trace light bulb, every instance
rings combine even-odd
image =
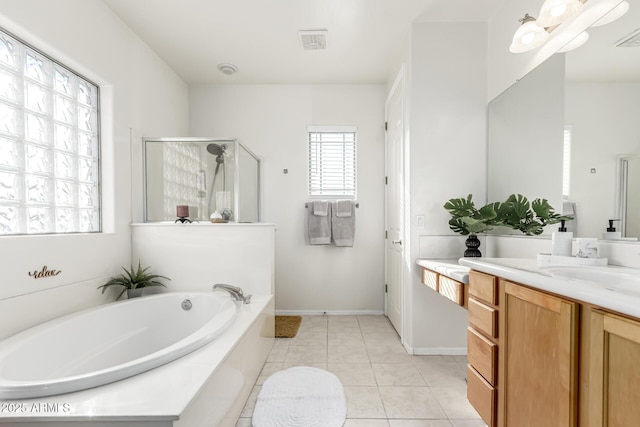
[[[570,19],[579,13],[583,6],[583,4],[578,0],[545,0],[541,8],[538,19],[538,24],[544,27],[552,27],[557,25]]]
[[[549,38],[549,33],[537,24],[535,19],[527,14],[519,21],[523,23],[516,31],[514,35],[513,40],[509,48],[510,52],[515,53],[523,53],[534,49],[544,43]]]

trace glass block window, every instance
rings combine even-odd
[[[100,232],[99,141],[98,86],[0,29],[0,235],[93,232]]]
[[[344,198],[356,198],[356,128],[352,126],[327,127],[323,126],[308,126],[309,159],[309,196]]]
[[[198,174],[202,171],[203,177],[205,167],[201,163],[201,155],[200,150],[197,145],[180,143],[176,144],[168,144],[164,145],[163,153],[164,195],[164,218],[171,219],[176,217],[176,205],[198,206],[200,201],[198,197]],[[202,183],[200,187],[205,188],[206,184]],[[197,212],[190,212],[193,217]]]

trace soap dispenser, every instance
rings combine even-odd
[[[570,257],[572,253],[572,248],[573,232],[567,232],[565,225],[565,220],[561,220],[561,225],[558,229],[558,231],[552,233],[552,256],[566,256]]]
[[[603,233],[603,239],[606,240],[620,239],[622,238],[621,233],[620,231],[616,231],[616,229],[613,225],[614,220],[615,221],[621,221],[618,219],[610,219],[608,220],[609,224],[609,227],[607,228],[605,233]]]

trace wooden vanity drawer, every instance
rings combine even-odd
[[[473,325],[477,330],[481,331],[490,337],[498,338],[498,310],[483,303],[471,297],[468,301],[468,315],[469,323]]]
[[[467,368],[467,398],[487,425],[491,427],[495,425],[496,403],[496,389],[489,384],[472,366],[468,365]]]
[[[459,305],[464,305],[464,285],[461,283],[442,275],[439,278],[439,285],[438,292],[445,297],[449,299]]]
[[[438,274],[432,271],[425,268],[422,268],[422,283],[429,287],[435,291],[438,292]]]
[[[469,294],[481,300],[493,305],[498,305],[498,294],[497,277],[471,270],[469,274]]]
[[[476,371],[482,375],[487,382],[493,386],[496,386],[497,374],[497,360],[498,346],[483,336],[472,327],[468,327],[468,363],[474,367]]]

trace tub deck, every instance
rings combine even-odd
[[[235,321],[222,336],[198,350],[163,366],[123,380],[91,389],[60,395],[32,399],[0,400],[0,425],[7,424],[23,427],[40,427],[46,422],[48,426],[99,427],[173,427],[182,426],[197,427],[192,420],[207,417],[206,421],[210,426],[212,418],[220,417],[220,425],[234,425],[245,401],[274,342],[273,333],[274,300],[272,295],[255,295],[251,304],[243,305]]]

